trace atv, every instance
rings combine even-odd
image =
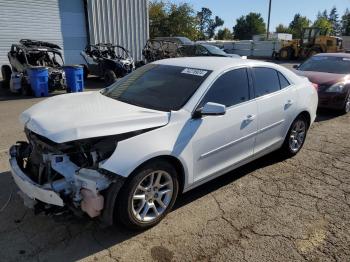
[[[135,69],[134,61],[130,54],[128,50],[121,46],[108,43],[100,43],[95,45],[88,45],[85,49],[81,54],[87,64],[82,66],[84,66],[84,76],[86,77],[90,74],[95,75],[99,77],[104,77],[105,85],[108,86],[112,84],[118,80],[116,79],[123,77],[131,72]]]
[[[3,78],[3,82],[2,86],[6,88],[10,88],[11,91],[16,93],[20,92],[24,95],[29,95],[31,92],[30,84],[27,70],[33,67],[42,66],[48,68],[49,77],[48,82],[48,86],[49,92],[61,89],[66,89],[66,80],[64,71],[62,67],[64,63],[61,52],[61,48],[55,44],[46,42],[27,39],[21,39],[18,44],[13,44],[9,53],[8,54],[10,65],[2,65],[1,71]],[[11,79],[16,81],[16,86]]]

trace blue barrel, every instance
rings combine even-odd
[[[82,92],[84,89],[84,75],[83,66],[77,65],[73,65],[71,66],[64,66],[64,69],[66,77],[67,88],[67,92]]]
[[[28,75],[30,82],[31,88],[33,92],[35,97],[40,97],[44,96],[45,97],[49,95],[48,84],[48,76],[49,76],[48,72],[48,68],[44,67],[32,67],[28,69],[27,70]]]

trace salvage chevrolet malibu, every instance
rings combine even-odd
[[[29,142],[19,142],[10,148],[10,163],[14,180],[21,190],[26,203],[49,212],[61,212],[63,208],[101,218],[107,225],[117,221],[133,229],[144,229],[155,225],[170,211],[179,193],[188,191],[199,185],[275,150],[280,150],[285,156],[293,156],[299,152],[304,143],[308,129],[315,119],[318,101],[317,92],[309,81],[278,65],[259,61],[212,57],[197,57],[162,60],[143,66],[102,91],[62,95],[46,99],[23,112],[21,118]]]

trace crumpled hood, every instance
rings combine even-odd
[[[30,130],[55,142],[60,143],[82,139],[96,137],[121,134],[134,131],[163,126],[167,124],[170,116],[170,112],[165,112],[153,110],[135,106],[106,97],[99,92],[86,92],[82,93],[76,93],[56,96],[47,99],[33,106],[21,114],[20,119],[23,124]]]

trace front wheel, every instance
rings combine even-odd
[[[9,88],[10,84],[11,77],[12,71],[10,66],[8,65],[3,65],[1,68],[1,72],[3,80],[2,87],[5,88]]]
[[[148,164],[136,171],[130,180],[121,190],[117,203],[116,210],[117,221],[131,229],[142,230],[152,227],[161,221],[171,209],[173,206],[177,197],[179,186],[176,169],[172,165],[165,161],[160,160]]]
[[[104,78],[105,86],[109,86],[115,82],[117,81],[117,77],[113,70],[107,70],[104,75]]]
[[[290,128],[286,137],[283,145],[281,149],[282,154],[287,157],[292,157],[294,156],[300,151],[304,144],[306,137],[309,125],[308,122],[304,116],[300,115],[293,122]]]

